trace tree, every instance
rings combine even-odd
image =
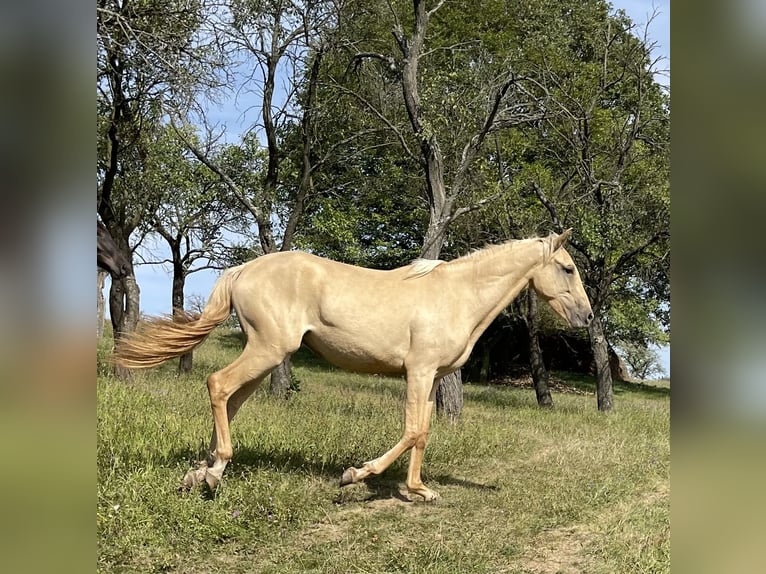
[[[210,87],[212,65],[205,44],[198,33],[203,21],[203,3],[195,0],[184,0],[137,2],[130,0],[99,0],[97,7],[97,36],[98,40],[97,75],[97,124],[98,146],[97,181],[97,211],[118,246],[129,260],[132,254],[130,238],[150,204],[156,205],[155,199],[145,192],[141,182],[147,158],[147,142],[169,108],[188,104],[199,85]],[[123,332],[134,330],[139,317],[139,290],[132,271],[122,281],[113,281],[110,293],[110,310],[116,342]],[[117,368],[118,375],[127,376],[127,372]]]
[[[652,78],[656,62],[650,59],[651,44],[635,35],[635,25],[621,12],[609,17],[604,3],[594,2],[590,10],[581,9],[567,21],[574,43],[553,47],[561,53],[547,56],[539,63],[556,111],[546,116],[544,129],[530,134],[530,153],[534,156],[522,178],[529,197],[534,198],[547,213],[556,230],[571,226],[577,231],[569,244],[574,247],[591,300],[595,317],[588,329],[597,369],[598,410],[609,411],[614,403],[608,353],[608,336],[614,339],[656,336],[668,321],[661,308],[669,289],[669,95]],[[631,336],[615,320],[619,310],[632,310]]]
[[[491,144],[476,161],[474,183],[481,181],[484,189],[473,187],[465,200],[468,204],[485,197],[488,189],[498,196],[489,209],[471,213],[452,226],[452,246],[462,249],[485,242],[549,233],[574,226],[573,252],[591,295],[602,309],[590,335],[592,350],[599,355],[599,406],[607,410],[612,401],[607,354],[610,341],[621,346],[626,339],[644,345],[666,341],[669,322],[668,223],[669,186],[668,179],[669,106],[667,92],[653,80],[658,63],[648,58],[652,47],[622,13],[610,14],[607,2],[552,2],[544,1],[519,4],[511,24],[516,51],[510,55],[511,67],[534,78],[540,85],[538,104],[545,108],[545,116],[516,130],[499,130],[491,134]],[[502,15],[481,39],[489,42],[507,33]],[[527,308],[527,325],[533,324]],[[584,257],[578,248],[589,250]]]
[[[643,345],[633,342],[622,342],[620,345],[621,354],[627,363],[633,376],[640,380],[648,380],[655,376],[666,376],[667,374],[659,361],[658,353],[654,350]]]
[[[97,339],[101,339],[103,335],[105,316],[105,302],[103,294],[104,283],[108,274],[109,273],[101,269],[97,269]]]
[[[457,218],[488,202],[487,196],[471,204],[463,203],[472,179],[472,169],[489,135],[498,130],[520,125],[540,117],[534,83],[505,66],[504,57],[495,58],[475,39],[484,19],[459,41],[451,35],[450,25],[465,19],[465,7],[451,7],[431,35],[429,26],[435,14],[447,10],[443,2],[435,2],[429,10],[424,1],[415,0],[411,15],[395,3],[388,3],[386,15],[381,3],[373,3],[346,14],[343,24],[347,40],[344,48],[351,52],[351,67],[366,73],[364,82],[349,81],[348,74],[336,78],[333,86],[359,107],[366,110],[372,120],[392,135],[407,160],[419,166],[424,176],[421,193],[426,202],[428,216],[420,251],[420,257],[437,259],[442,251],[449,225]],[[460,412],[462,395],[459,372],[438,384],[437,410],[454,420]],[[391,87],[398,88],[400,107],[391,106]],[[390,22],[389,31],[382,30],[380,22]],[[366,135],[373,130],[368,127],[359,131]],[[393,37],[393,43],[384,41],[384,36]],[[449,145],[447,154],[443,153],[445,143]],[[466,26],[458,24],[462,33]]]
[[[530,356],[530,368],[535,389],[538,405],[542,407],[553,407],[553,402],[548,385],[549,381],[549,374],[543,362],[543,358],[542,351],[539,339],[539,323],[537,307],[537,296],[533,289],[527,290],[527,310],[526,321],[529,334]]]
[[[160,260],[143,260],[142,264],[167,264],[171,266],[172,278],[171,302],[173,315],[180,321],[188,320],[184,308],[186,279],[190,274],[208,269],[223,269],[235,263],[232,257],[236,251],[228,248],[234,236],[243,232],[241,207],[204,165],[189,155],[175,131],[168,126],[158,133],[149,150],[148,169],[152,174],[149,191],[159,204],[144,215],[140,229],[145,234],[157,235],[164,240],[171,257]],[[192,368],[192,352],[180,356],[179,372],[190,372]],[[186,135],[191,141],[196,137],[194,133]]]
[[[313,101],[323,53],[321,32],[331,23],[334,13],[334,3],[320,1],[299,3],[286,0],[231,0],[223,29],[227,39],[224,48],[229,58],[246,57],[238,64],[246,69],[249,80],[242,88],[260,96],[260,118],[253,122],[253,132],[261,130],[266,142],[265,168],[258,186],[241,187],[233,173],[210,156],[210,145],[206,151],[187,140],[187,144],[200,161],[216,174],[254,219],[257,225],[260,248],[264,254],[290,249],[304,209],[306,196],[310,188],[314,169],[311,161]],[[301,165],[295,186],[287,185],[280,172],[286,153],[279,134],[286,129],[296,113],[300,113],[301,149]],[[291,382],[289,357],[271,373],[271,393],[286,398]],[[281,236],[281,246],[273,227],[280,205],[289,205]],[[278,103],[276,94],[279,72],[288,87]],[[252,152],[258,140],[251,136],[242,142]],[[294,191],[288,198],[283,193],[286,187]]]

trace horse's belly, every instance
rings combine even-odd
[[[326,328],[319,331],[310,331],[304,337],[304,343],[317,354],[334,365],[347,370],[368,373],[393,374],[399,374],[404,372],[404,359],[405,353],[394,345],[389,345],[382,339],[368,340],[330,328]]]

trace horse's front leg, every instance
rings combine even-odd
[[[414,447],[407,482],[409,492],[417,494],[429,501],[437,498],[438,494],[424,486],[420,478],[420,468],[426,442],[435,393],[433,372],[423,375],[418,375],[408,372],[407,379],[407,398],[405,406],[405,429],[402,437],[396,445],[380,457],[364,463],[361,468],[350,467],[342,475],[340,484],[343,486],[363,480],[370,475],[380,474],[404,452]]]
[[[431,388],[428,397],[423,406],[418,410],[416,439],[411,452],[407,478],[407,487],[410,494],[416,494],[423,497],[427,501],[434,500],[439,497],[439,494],[425,486],[421,478],[421,468],[425,449],[428,437],[435,396],[438,385],[438,381],[431,380]]]

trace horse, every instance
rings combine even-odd
[[[103,223],[97,220],[97,267],[105,271],[109,272],[114,279],[121,279],[127,276],[130,271],[130,264],[126,257],[119,249]]]
[[[268,254],[225,271],[216,283],[201,314],[179,322],[170,317],[154,317],[120,340],[113,360],[127,368],[150,368],[193,349],[235,310],[247,339],[242,353],[234,362],[209,376],[207,382],[214,423],[208,458],[187,472],[180,487],[185,491],[204,483],[214,493],[233,454],[229,422],[267,374],[303,344],[334,365],[352,371],[404,376],[406,380],[404,431],[400,441],[380,457],[344,471],[340,481],[341,487],[381,473],[405,451],[412,449],[405,488],[428,502],[440,496],[421,481],[421,467],[439,379],[463,366],[477,340],[491,322],[524,289],[530,286],[572,327],[586,327],[594,316],[575,264],[563,246],[572,229],[561,233],[489,246],[449,262],[419,259],[403,267],[384,271],[357,267],[298,251]]]

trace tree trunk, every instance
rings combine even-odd
[[[436,395],[436,407],[437,413],[448,418],[449,422],[454,424],[458,419],[462,410],[463,402],[462,376],[460,369],[442,378],[439,382]]]
[[[452,199],[448,197],[444,181],[444,162],[438,141],[426,122],[420,105],[419,86],[419,61],[424,45],[426,31],[430,14],[427,10],[424,1],[416,0],[413,5],[414,15],[414,28],[410,37],[405,37],[403,29],[397,24],[392,32],[399,46],[403,59],[402,63],[401,84],[404,103],[413,132],[419,143],[426,183],[426,194],[429,205],[429,223],[420,257],[435,259],[439,257],[451,211]],[[458,417],[463,405],[462,378],[460,371],[456,372],[441,379],[438,384],[436,396],[436,410],[438,415],[446,415],[453,423]]]
[[[179,361],[178,370],[179,374],[188,373],[192,371],[193,367],[193,351],[190,351],[180,356]]]
[[[139,311],[140,291],[134,276],[131,274],[123,279],[112,282],[109,299],[110,311],[115,341],[116,347],[123,333],[135,331],[139,318]],[[114,372],[117,377],[128,381],[131,377],[131,370],[115,365]]]
[[[289,390],[291,385],[292,373],[290,357],[288,357],[272,371],[270,381],[270,391],[272,395],[283,399],[287,399],[289,395]]]
[[[491,362],[491,346],[488,341],[487,344],[483,346],[482,353],[481,366],[479,376],[479,384],[487,384],[489,377],[490,368]]]
[[[292,246],[293,239],[299,222],[303,216],[307,196],[312,186],[312,175],[314,168],[312,161],[312,154],[314,145],[313,122],[315,112],[314,107],[322,59],[324,55],[324,47],[320,46],[313,55],[304,102],[302,103],[301,134],[301,171],[300,180],[295,198],[295,202],[290,212],[283,236],[283,240],[280,251],[288,251]]]
[[[180,249],[176,246],[171,246],[171,249],[174,262],[173,269],[172,292],[172,308],[173,314],[177,321],[185,321],[186,317],[184,311],[184,292],[186,275],[180,260]],[[182,374],[191,372],[193,367],[193,350],[179,356],[178,373]]]
[[[271,204],[274,200],[279,179],[279,171],[281,159],[277,135],[277,131],[272,114],[272,104],[275,85],[276,71],[280,56],[272,52],[267,58],[265,79],[263,90],[261,111],[267,143],[268,156],[267,165],[267,171],[263,185],[263,194]],[[287,398],[291,377],[291,364],[288,357],[272,371],[270,379],[270,391],[272,395],[282,398]],[[277,246],[273,234],[271,219],[271,211],[267,210],[261,217],[257,219],[259,238],[263,252],[267,254],[277,251]]]
[[[102,270],[97,270],[97,339],[100,340],[103,336],[105,317],[105,299],[103,291],[105,280],[108,273]]]
[[[610,366],[608,346],[603,330],[599,314],[597,313],[588,328],[591,346],[596,368],[597,390],[597,403],[599,411],[611,411],[613,407],[613,394],[611,370]]]
[[[529,338],[530,368],[537,398],[537,402],[540,407],[553,407],[552,397],[548,386],[549,374],[544,364],[541,347],[539,341],[539,329],[537,303],[537,297],[535,291],[530,287],[527,291],[527,322]]]

